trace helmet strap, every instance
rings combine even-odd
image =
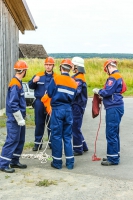
[[[110,75],[109,69],[107,65],[106,69],[107,67],[107,73]]]

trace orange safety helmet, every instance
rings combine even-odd
[[[54,59],[51,57],[47,57],[45,60],[44,64],[53,64],[54,66],[55,63]]]
[[[115,60],[110,59],[106,61],[105,60],[104,67],[104,71],[107,72],[106,68],[109,64],[113,66],[116,66],[117,65],[117,61]]]
[[[60,66],[65,65],[69,66],[69,68],[72,68],[73,66],[73,64],[70,59],[66,58],[67,59],[63,59],[60,65]]]
[[[14,69],[21,70],[22,70],[26,69],[27,71],[28,67],[28,66],[26,62],[22,60],[20,60],[16,62],[14,66]]]

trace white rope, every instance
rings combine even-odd
[[[36,154],[22,154],[21,156],[22,158],[31,159],[38,159],[38,160],[42,162],[40,163],[47,163],[47,160],[51,160],[52,158],[52,156],[48,155],[46,152],[48,145],[51,134],[52,133],[50,133],[48,141],[45,148],[43,152],[39,152],[40,145],[42,144],[43,138],[42,139],[40,144],[38,148],[38,150]],[[48,128],[48,126],[50,119],[51,115],[50,114],[49,119],[46,125],[47,129],[52,130]],[[48,115],[49,114],[47,114],[46,119]],[[46,124],[46,121],[45,122]]]

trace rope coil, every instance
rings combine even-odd
[[[46,150],[48,146],[49,140],[48,141],[45,148],[43,152],[39,152],[39,150],[41,143],[40,146],[39,144],[38,150],[36,154],[22,154],[21,156],[22,158],[31,159],[38,159],[38,160],[42,162],[40,163],[47,163],[47,160],[52,160],[52,156],[48,155],[46,152]],[[46,119],[45,124],[46,122],[47,121],[46,127],[47,127],[47,129],[52,130],[48,128],[48,123],[49,123],[51,115],[50,114],[48,121],[47,120]],[[51,133],[50,132],[49,139],[51,137]],[[43,139],[43,137],[41,141],[42,144]],[[47,115],[48,117],[48,114]]]
[[[46,151],[45,153],[43,152],[39,152],[41,153],[33,154],[22,154],[21,156],[22,158],[31,159],[38,159],[38,160],[42,162],[40,163],[47,163],[47,160],[51,160],[52,158],[53,157],[47,154],[46,155]]]

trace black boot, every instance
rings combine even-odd
[[[13,169],[8,167],[6,168],[0,168],[0,170],[7,173],[11,173],[15,172],[15,169]]]
[[[39,146],[41,147],[34,145],[35,146],[31,149],[34,151],[37,151],[42,149],[42,145]],[[38,148],[39,148],[39,149],[38,150]]]
[[[12,168],[18,168],[23,169],[27,168],[27,165],[26,164],[16,163],[18,164],[11,163],[10,166]]]

